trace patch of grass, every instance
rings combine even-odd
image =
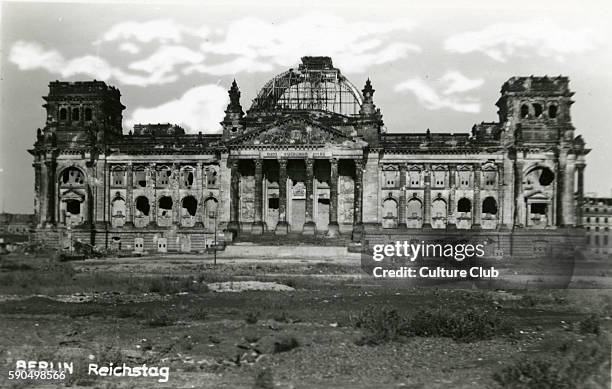
[[[146,324],[152,327],[159,327],[170,326],[174,324],[174,319],[164,312],[155,312],[150,315],[146,320]]]
[[[493,378],[503,387],[521,389],[558,389],[582,387],[605,387],[609,382],[610,367],[609,352],[609,344],[603,339],[590,339],[587,341],[579,342],[575,340],[563,343],[556,352],[544,355],[528,356],[523,355],[494,373]]]
[[[273,352],[278,353],[287,352],[300,346],[299,341],[295,337],[291,336],[284,336],[274,342],[274,348]]]
[[[253,387],[253,389],[272,389],[275,387],[272,373],[269,368],[264,368],[257,373]]]
[[[189,318],[193,319],[194,320],[203,321],[207,319],[208,317],[208,311],[202,307],[198,307],[189,312]]]
[[[248,324],[255,324],[258,322],[259,316],[259,312],[251,312],[247,312],[247,313],[245,317],[245,322]]]
[[[578,322],[578,329],[581,333],[586,334],[592,334],[599,335],[601,332],[601,321],[598,315],[591,314],[582,320]]]
[[[356,342],[362,346],[366,344],[374,345],[396,340],[404,334],[407,323],[405,318],[400,315],[396,309],[384,306],[382,307],[371,307],[364,310],[353,320],[354,326],[365,331],[365,335]]]
[[[198,293],[203,292],[208,292],[207,284],[199,282],[192,277],[172,277],[166,276],[159,278],[153,278],[149,281],[148,288],[148,292],[164,294],[166,295],[184,292]]]
[[[410,320],[406,333],[410,335],[429,337],[449,337],[456,340],[467,341],[472,341],[489,339],[496,335],[501,335],[511,332],[511,325],[494,311],[489,311],[481,309],[468,309],[464,311],[452,311],[442,308],[441,309],[420,311]]]

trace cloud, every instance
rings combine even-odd
[[[287,67],[297,63],[300,57],[306,55],[325,55],[333,57],[336,66],[349,73],[362,73],[371,66],[389,63],[422,51],[419,46],[401,40],[401,34],[414,29],[414,23],[404,19],[390,20],[382,22],[353,22],[334,15],[318,13],[311,13],[279,23],[275,23],[252,17],[236,20],[228,24],[226,29],[211,30],[206,24],[196,28],[179,24],[169,18],[144,22],[126,21],[113,26],[96,41],[95,45],[116,45],[116,50],[130,54],[131,63],[117,63],[122,57],[106,58],[90,55],[66,58],[58,50],[45,48],[37,42],[18,41],[11,47],[10,60],[22,70],[43,69],[50,73],[68,77],[76,75],[83,75],[102,80],[117,79],[121,84],[143,86],[171,83],[186,75],[201,73],[217,76],[234,75],[239,73],[270,72],[277,66]],[[152,47],[153,42],[159,46]]]
[[[446,39],[444,45],[445,49],[451,52],[466,54],[464,53],[480,52],[497,61],[506,62],[511,56],[520,56],[529,57],[535,54],[544,57],[550,57],[560,61],[564,60],[567,55],[582,53],[597,48],[598,37],[589,29],[570,30],[561,28],[549,20],[541,19],[528,21],[513,23],[497,23],[478,31],[465,32],[454,35]]]
[[[219,86],[210,84],[192,88],[185,92],[180,98],[167,102],[155,107],[146,108],[142,107],[136,108],[130,116],[125,122],[126,126],[131,129],[134,124],[143,123],[166,123],[168,122],[182,126],[189,133],[196,133],[200,131],[204,133],[212,133],[217,132],[220,128],[219,122],[222,121],[224,114],[224,109],[228,103],[229,99],[226,89]]]
[[[221,41],[205,41],[200,46],[202,51],[222,55],[236,55],[240,57],[272,63],[281,66],[288,66],[297,62],[298,58],[305,55],[323,55],[332,56],[337,65],[347,72],[363,72],[368,66],[386,63],[404,58],[411,52],[421,52],[420,46],[410,43],[393,41],[389,38],[399,33],[413,30],[415,26],[414,22],[404,19],[381,22],[350,22],[338,16],[319,13],[311,13],[276,24],[252,17],[240,19],[230,23]]]
[[[467,91],[479,88],[485,81],[481,79],[470,79],[455,71],[449,71],[440,78],[440,89],[445,88],[441,93],[436,89],[420,78],[413,78],[405,81],[397,85],[394,89],[399,92],[411,91],[417,99],[426,109],[435,110],[446,108],[459,112],[472,113],[479,113],[481,109],[480,101],[476,98],[467,96],[461,96],[460,94]]]

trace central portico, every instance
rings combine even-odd
[[[230,147],[231,187],[230,223],[228,228],[259,235],[266,231],[274,231],[278,236],[297,231],[309,235],[325,232],[327,236],[334,237],[340,232],[349,232],[361,224],[361,203],[354,200],[362,198],[363,142],[357,142],[337,131],[309,120],[291,119],[253,134],[249,133],[234,139]]]

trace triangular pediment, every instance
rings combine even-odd
[[[352,140],[340,131],[335,129],[307,119],[299,119],[289,119],[266,126],[262,128],[250,131],[232,140],[231,143],[235,145],[305,145],[338,144]]]

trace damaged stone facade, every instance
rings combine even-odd
[[[34,158],[38,239],[61,241],[68,234],[96,245],[124,251],[200,251],[219,241],[229,242],[238,234],[255,237],[262,234],[297,234],[351,237],[356,243],[376,234],[408,234],[468,231],[510,234],[528,232],[550,235],[562,230],[573,234],[581,224],[580,209],[583,199],[585,155],[589,152],[580,136],[576,136],[570,115],[572,94],[567,77],[513,77],[503,84],[497,106],[500,121],[474,125],[471,133],[416,133],[402,129],[385,130],[382,114],[374,102],[374,88],[368,78],[361,92],[348,81],[327,57],[304,57],[299,67],[280,74],[265,84],[246,113],[241,106],[238,83],[231,84],[222,134],[186,134],[181,127],[170,124],[141,124],[127,134],[122,134],[122,109],[119,91],[103,82],[52,82],[46,99],[47,120],[31,152]]]

